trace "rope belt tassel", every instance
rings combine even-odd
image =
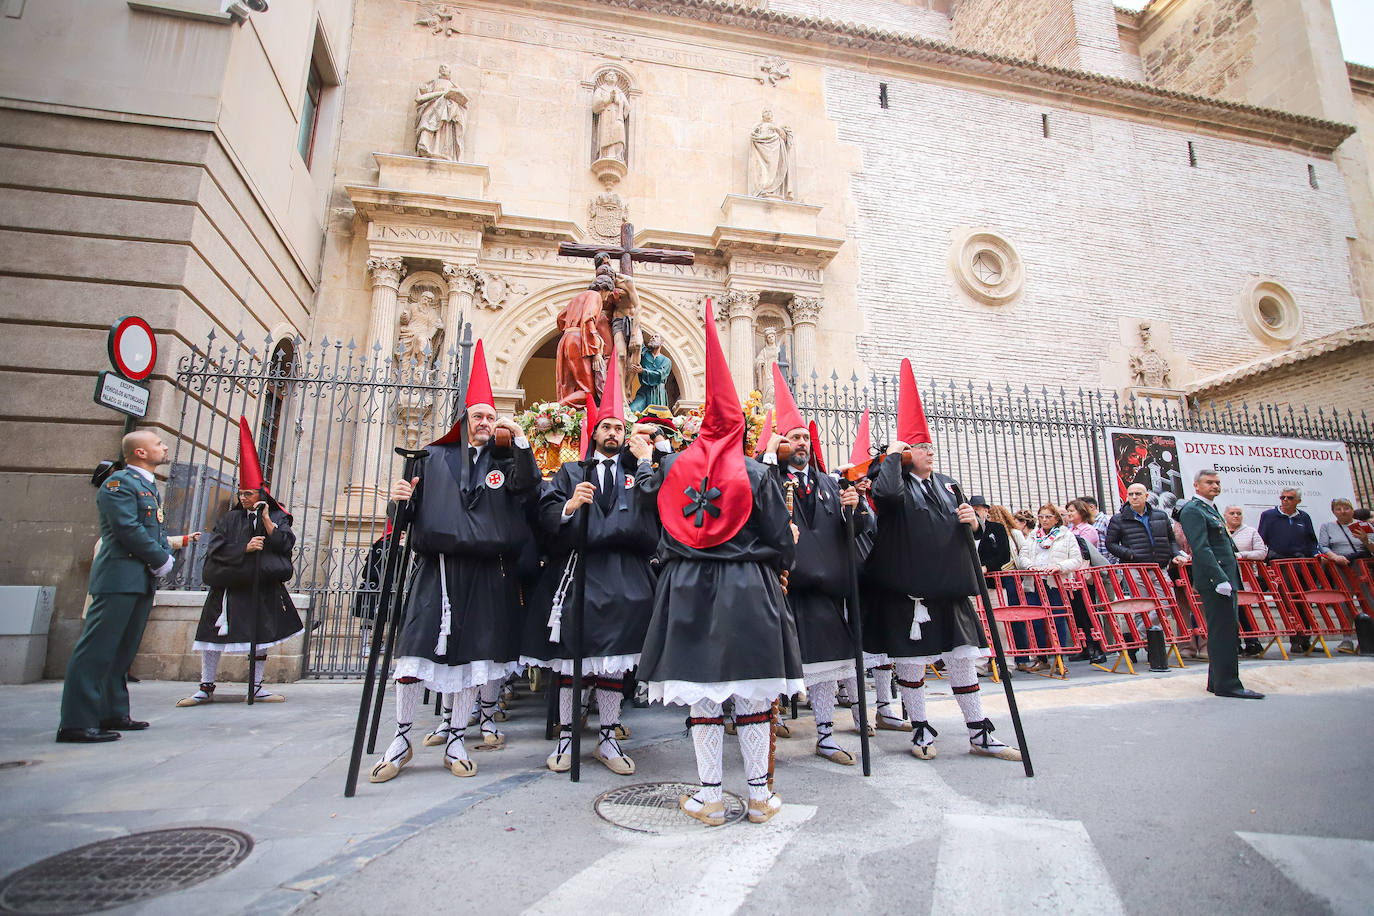
[[[446,570],[446,559],[445,555],[439,555],[439,564],[441,591],[441,605],[442,611],[438,637],[435,647],[435,654],[439,656],[446,655],[448,650],[448,638],[451,632],[451,623],[452,617],[451,604],[447,587]]]

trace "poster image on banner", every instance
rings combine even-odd
[[[1145,485],[1160,508],[1170,513],[1178,502],[1193,495],[1193,474],[1206,467],[1218,471],[1223,489],[1217,501],[1219,507],[1241,505],[1246,525],[1257,525],[1261,511],[1278,505],[1281,490],[1295,486],[1302,494],[1301,508],[1311,516],[1315,525],[1334,520],[1329,503],[1336,498],[1353,499],[1354,490],[1346,446],[1343,442],[1120,428],[1107,428],[1106,435],[1119,499],[1124,502],[1126,489],[1137,482]]]

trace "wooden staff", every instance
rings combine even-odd
[[[581,696],[583,685],[583,629],[585,616],[583,612],[586,589],[586,553],[591,509],[590,502],[579,508],[575,544],[577,556],[574,578],[574,601],[571,608],[570,632],[572,637],[569,646],[572,653],[572,710],[571,721],[572,731],[570,751],[572,756],[570,774],[570,781],[580,782],[581,718]],[[583,471],[582,483],[591,482],[592,469],[596,463],[593,457],[579,462]]]
[[[779,701],[775,698],[771,705],[769,736],[768,787],[770,794],[773,790],[776,747],[776,730],[779,707]],[[783,483],[785,498],[785,504],[789,518],[789,523],[793,524],[796,482],[792,480],[788,480]],[[785,595],[787,590],[788,578],[788,573],[785,569],[781,574],[782,586]],[[778,454],[782,461],[782,450],[780,446]]]

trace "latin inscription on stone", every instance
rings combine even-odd
[[[559,257],[556,249],[530,246],[489,246],[482,249],[482,260],[486,262],[498,261],[505,262],[537,263],[555,266],[574,268],[585,271],[587,266],[586,258]],[[683,265],[648,262],[635,262],[635,275],[652,274],[667,277],[721,281],[725,275],[721,268],[702,264]]]
[[[495,20],[472,18],[467,28],[471,34],[490,39],[502,39],[603,55],[611,57],[727,74],[753,80],[758,78],[758,62],[752,58],[735,58],[662,43],[645,41],[636,37],[599,32],[562,25],[554,28],[520,20]]]
[[[774,262],[748,261],[735,260],[734,265],[736,272],[765,276],[820,282],[822,278],[821,270]]]
[[[418,226],[400,226],[375,223],[370,224],[368,236],[370,240],[385,241],[414,242],[428,244],[439,244],[468,247],[475,247],[479,241],[476,231],[455,230],[438,227]]]

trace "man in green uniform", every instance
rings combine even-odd
[[[172,548],[163,530],[163,515],[153,469],[166,461],[168,448],[154,431],[142,430],[129,433],[121,440],[125,467],[109,476],[99,488],[96,498],[102,541],[93,563],[88,591],[93,596],[83,631],[68,662],[57,742],[104,742],[119,739],[119,731],[147,729],[149,723],[132,720],[125,677],[140,644],[153,601],[155,579],[171,571],[173,564]]]
[[[1192,555],[1191,570],[1192,584],[1202,603],[1208,632],[1209,673],[1207,689],[1218,697],[1264,699],[1264,694],[1247,689],[1241,683],[1238,672],[1238,604],[1239,574],[1235,547],[1224,521],[1213,502],[1221,490],[1219,474],[1214,470],[1206,469],[1197,472],[1194,479],[1195,497],[1184,503],[1179,512],[1179,520]]]

